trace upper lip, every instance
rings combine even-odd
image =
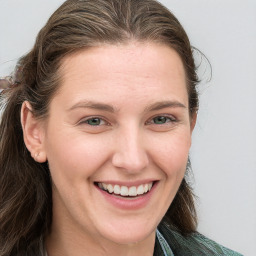
[[[142,184],[147,184],[152,182],[156,182],[158,180],[154,179],[145,179],[145,180],[129,181],[123,181],[107,180],[102,180],[94,182],[96,183],[102,183],[115,185],[131,187],[132,186],[138,186]]]

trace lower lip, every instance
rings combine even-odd
[[[158,182],[155,182],[153,186],[149,192],[145,194],[141,195],[137,197],[127,197],[115,196],[114,194],[110,194],[107,192],[101,189],[96,185],[95,186],[101,193],[108,202],[109,202],[116,207],[121,209],[128,210],[134,210],[142,208],[146,206],[150,200],[157,186]]]

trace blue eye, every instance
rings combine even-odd
[[[107,131],[111,129],[112,125],[111,123],[107,121],[104,117],[98,116],[87,116],[80,120],[77,124],[79,128],[80,129],[84,132],[90,133],[93,134],[101,133]]]
[[[168,122],[172,121],[169,117],[163,116],[158,116],[154,118],[153,119],[153,123],[156,124],[164,124]]]
[[[97,126],[101,125],[103,121],[102,120],[101,118],[91,118],[85,121],[85,122],[90,125],[93,126]]]

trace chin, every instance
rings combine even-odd
[[[150,228],[145,228],[145,225],[144,225],[140,227],[137,225],[138,228],[123,228],[119,230],[115,229],[112,230],[112,232],[110,232],[106,230],[102,232],[101,232],[103,237],[104,236],[106,239],[111,241],[117,244],[128,245],[130,245],[138,243],[145,240],[151,236],[152,235],[156,236],[155,235],[155,229],[157,228],[148,229]]]
[[[130,235],[125,235],[113,236],[109,237],[109,241],[110,240],[117,244],[124,245],[133,245],[138,243],[147,239],[150,234],[142,234],[134,233]]]

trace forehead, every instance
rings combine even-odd
[[[63,60],[60,71],[62,79],[60,91],[67,90],[68,94],[72,94],[79,98],[79,93],[83,94],[86,91],[89,96],[91,92],[98,93],[99,98],[109,94],[122,97],[138,97],[142,94],[150,96],[153,92],[157,98],[158,94],[173,94],[180,94],[187,100],[186,78],[182,61],[177,52],[168,46],[162,44],[133,42],[125,45],[104,45],[85,49],[68,56]]]
[[[124,44],[110,45],[108,44],[92,47],[78,51],[64,58],[61,65],[62,76],[65,79],[71,78],[71,76],[77,74],[79,70],[84,68],[90,66],[90,73],[93,69],[95,72],[100,71],[110,71],[108,69],[118,72],[127,73],[136,71],[139,73],[143,70],[144,74],[153,76],[154,74],[158,75],[162,73],[165,76],[166,72],[173,76],[183,76],[185,79],[185,74],[182,61],[177,52],[172,48],[164,44],[149,42],[135,42],[137,41]],[[156,71],[152,74],[152,68]],[[87,61],[88,65],[85,65]],[[97,74],[101,76],[101,73]]]

